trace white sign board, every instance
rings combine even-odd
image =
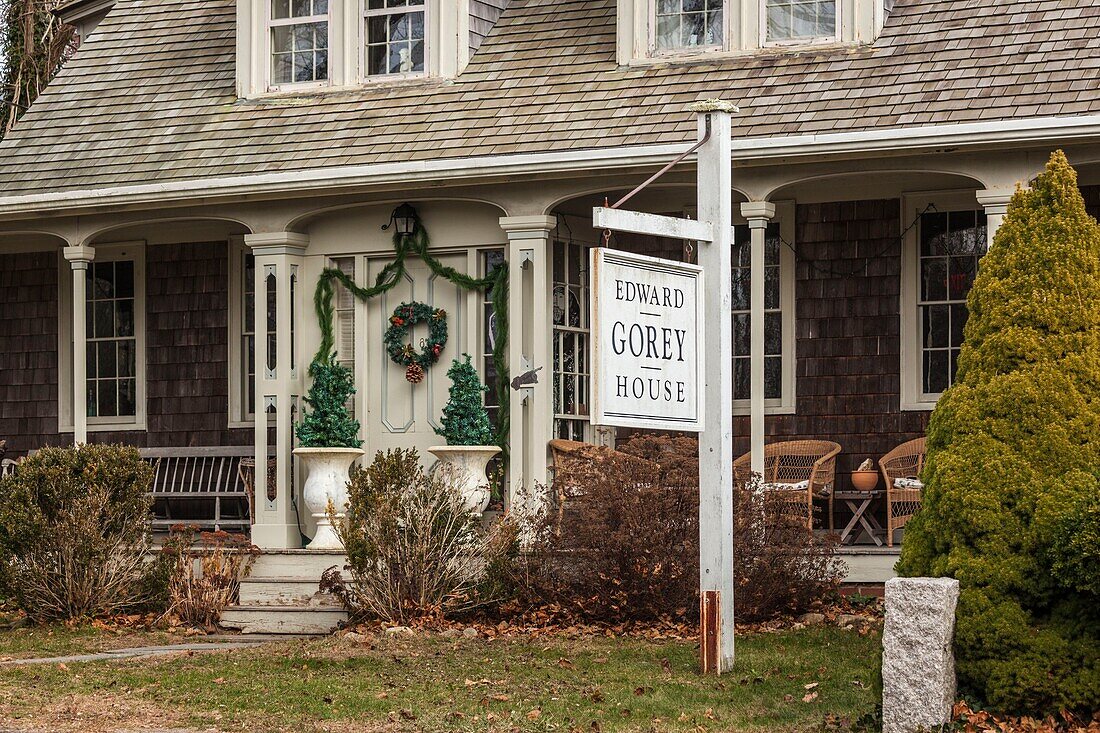
[[[592,297],[592,334],[594,359],[592,423],[599,425],[693,432],[703,431],[704,404],[703,271],[699,266],[603,248],[591,249]]]

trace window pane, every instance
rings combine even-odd
[[[765,355],[782,355],[782,318],[779,312],[765,313]]]
[[[118,350],[117,363],[119,377],[132,377],[136,375],[136,363],[134,342],[130,340],[117,342]]]
[[[272,0],[272,19],[282,19],[290,17],[290,0]]]
[[[134,265],[133,261],[120,261],[115,264],[115,281],[116,297],[123,298],[133,298],[135,294],[134,283]]]
[[[968,310],[965,304],[956,304],[950,306],[951,331],[951,346],[956,347],[961,346],[964,340],[964,330],[968,317]]]
[[[94,335],[95,338],[108,338],[114,336],[114,301],[100,301],[94,303],[94,320],[95,324]]]
[[[780,309],[780,267],[766,267],[765,288],[765,309]]]
[[[750,335],[750,315],[746,313],[733,314],[733,351],[735,355],[749,355],[751,346]]]
[[[836,0],[767,0],[767,36],[769,41],[826,38],[836,35]]]
[[[923,344],[925,348],[943,348],[949,346],[949,306],[945,305],[936,305],[923,307],[924,317],[924,337]]]
[[[110,378],[117,376],[116,348],[116,342],[112,341],[105,341],[92,345],[97,351],[98,368],[95,376],[101,378],[109,377]]]
[[[115,316],[115,331],[114,335],[121,337],[129,337],[133,336],[135,332],[134,319],[134,300],[120,300],[116,301]]]
[[[659,0],[656,7],[656,19],[655,40],[657,48],[666,49],[716,46],[723,44],[723,0]]]
[[[949,356],[947,350],[925,351],[924,362],[924,392],[928,394],[939,394],[947,389],[949,377]]]
[[[921,300],[926,301],[940,301],[946,299],[948,290],[947,283],[947,260],[943,258],[924,258],[921,263]]]
[[[779,399],[782,395],[782,361],[781,357],[769,357],[765,359],[765,399]]]
[[[118,412],[119,416],[123,416],[132,417],[136,415],[136,381],[133,379],[123,379],[118,382]]]
[[[750,372],[750,360],[746,358],[738,358],[734,360],[734,399],[742,400],[746,400],[750,398],[751,391]]]
[[[751,288],[750,270],[746,268],[734,268],[732,275],[733,279],[732,286],[732,308],[735,310],[747,310],[750,308]]]
[[[99,417],[113,417],[117,416],[116,390],[116,382],[113,380],[99,381],[97,385],[98,389],[97,411]]]

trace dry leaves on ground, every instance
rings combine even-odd
[[[958,729],[966,733],[1100,733],[1100,711],[1095,712],[1090,719],[1079,717],[1064,711],[1057,717],[1049,717],[1042,720],[1025,716],[1021,717],[997,717],[985,711],[974,711],[964,702],[959,702],[954,706],[953,714]]]

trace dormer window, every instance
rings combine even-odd
[[[765,0],[766,44],[797,43],[837,40],[837,10],[838,0]]]
[[[271,0],[270,32],[271,36],[271,85],[278,86],[326,82],[329,76],[329,0]]]
[[[662,51],[690,48],[722,48],[724,44],[724,7],[726,0],[656,0],[655,35],[655,48]]]
[[[412,0],[367,0],[365,13],[366,71],[369,77],[388,75],[404,76],[424,73],[426,66],[426,5]]]

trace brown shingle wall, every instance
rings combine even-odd
[[[51,252],[0,255],[0,439],[7,439],[10,453],[18,454],[47,443],[56,443],[58,396],[57,311],[58,254]]]
[[[767,422],[768,436],[774,439],[813,438],[833,440],[844,446],[837,472],[846,473],[868,457],[876,459],[901,442],[923,434],[929,413],[900,411],[900,339],[899,296],[901,259],[899,199],[800,205],[796,215],[796,414],[770,417]],[[748,418],[741,418],[736,423],[737,451],[748,450]],[[847,478],[841,478],[840,486],[847,488]]]

